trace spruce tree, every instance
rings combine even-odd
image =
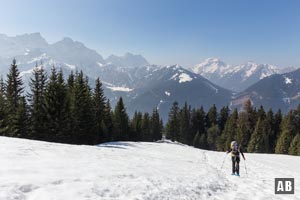
[[[280,134],[276,144],[275,151],[275,153],[280,154],[286,154],[289,152],[289,148],[293,139],[296,135],[298,131],[297,124],[295,123],[296,113],[295,111],[291,110],[284,118],[282,122],[281,130],[282,130],[281,134]]]
[[[160,117],[157,109],[155,108],[152,113],[151,120],[151,134],[153,138],[152,137],[152,141],[154,141],[161,140],[162,138],[162,125],[160,121]]]
[[[300,156],[300,133],[298,133],[293,139],[290,145],[288,153],[291,155],[296,155]]]
[[[120,97],[115,108],[113,117],[114,117],[113,123],[114,125],[113,141],[123,141],[128,139],[129,131],[129,120],[128,116],[126,112],[126,109],[124,105],[122,97]]]
[[[7,101],[7,105],[6,108],[8,116],[7,117],[7,127],[8,135],[14,137],[23,136],[24,128],[26,127],[22,127],[20,126],[27,123],[25,121],[21,122],[18,120],[24,119],[20,116],[23,111],[25,112],[26,108],[22,95],[23,91],[23,83],[16,62],[16,60],[14,59],[9,70],[9,74],[7,75],[6,86],[5,85],[6,90],[5,97]],[[29,119],[25,119],[23,120],[27,120]]]
[[[104,109],[104,118],[102,126],[104,135],[104,141],[108,142],[113,140],[113,129],[114,131],[113,124],[113,113],[110,105],[110,101],[111,100],[107,99]]]
[[[216,141],[217,139],[220,135],[220,130],[218,125],[215,125],[211,127],[207,130],[207,140],[208,148],[211,150],[216,150]]]
[[[258,120],[253,134],[252,134],[247,150],[248,152],[259,153],[264,153],[268,152],[270,148],[269,146],[269,142],[268,127],[266,126],[267,122],[267,121],[262,115]]]
[[[166,127],[166,138],[171,140],[173,141],[177,140],[179,133],[179,111],[178,102],[175,101],[173,104],[169,113],[169,116],[168,121]]]
[[[43,139],[42,134],[47,131],[44,125],[47,121],[47,116],[45,110],[45,100],[46,86],[47,76],[42,66],[40,67],[36,66],[33,71],[33,76],[30,80],[30,90],[31,90],[28,96],[29,96],[30,110],[31,115],[30,116],[30,138],[35,139]]]
[[[129,141],[141,141],[142,139],[142,114],[143,113],[135,111],[134,115],[131,121],[131,124],[129,137]]]
[[[74,104],[72,114],[73,112],[74,124],[74,131],[75,135],[72,135],[72,141],[77,144],[95,144],[99,141],[96,132],[95,114],[93,107],[93,102],[91,88],[89,87],[87,78],[83,76],[83,71],[77,73],[75,77],[74,88]]]
[[[236,140],[237,128],[238,112],[236,108],[230,116],[225,125],[225,126],[224,130],[220,136],[217,140],[217,149],[223,151],[229,148],[230,146],[231,141]]]
[[[237,132],[236,141],[238,141],[238,142],[245,152],[246,150],[247,152],[247,147],[251,137],[252,131],[251,133],[252,127],[251,128],[250,125],[249,114],[244,111],[240,113],[239,114],[237,125]]]
[[[142,119],[141,130],[142,140],[144,141],[151,142],[153,141],[153,137],[151,133],[151,131],[150,118],[149,113],[145,112]]]
[[[177,140],[182,143],[186,144],[190,144],[190,140],[191,142],[193,140],[191,132],[191,123],[190,125],[191,117],[191,112],[190,108],[187,104],[187,102],[186,101],[184,105],[182,108],[179,113],[179,136]]]
[[[69,100],[67,96],[67,88],[64,82],[62,71],[56,72],[56,69],[53,67],[50,74],[49,81],[46,87],[45,100],[45,113],[47,118],[44,129],[46,134],[41,136],[43,140],[57,142],[70,142],[70,128],[69,117],[70,113],[69,108]]]
[[[209,110],[206,117],[206,121],[207,129],[215,125],[217,125],[217,121],[218,117],[217,109],[214,103],[213,105]]]
[[[222,132],[224,130],[225,124],[228,119],[230,111],[229,107],[227,105],[226,107],[222,107],[221,111],[220,109],[220,115],[219,113],[218,120],[219,130]]]
[[[93,104],[95,116],[96,130],[98,137],[98,143],[104,142],[105,140],[105,138],[102,125],[103,125],[104,115],[105,103],[106,99],[104,95],[104,90],[103,92],[102,84],[99,78],[97,78],[93,95]]]
[[[196,110],[194,108],[191,115],[191,132],[193,139],[193,144],[194,142],[194,138],[195,138],[197,133],[199,133],[199,139],[202,134],[204,135],[205,133],[205,117],[206,115],[204,110],[202,106],[201,108]]]

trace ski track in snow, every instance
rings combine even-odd
[[[245,162],[241,160],[240,167],[241,177],[231,176],[231,163],[230,156],[222,152],[205,151],[177,143],[168,142],[154,143],[114,142],[94,146],[58,144],[12,138],[0,137],[0,174],[0,200],[14,199],[21,200],[36,200],[40,199],[47,200],[53,199],[58,200],[115,199],[120,200],[143,199],[147,200],[166,199],[254,199],[300,199],[300,157],[281,155],[259,154],[245,154],[248,173],[248,178],[245,172]],[[274,177],[295,177],[295,195],[274,195],[274,181]],[[221,170],[221,166],[225,157],[224,165]]]

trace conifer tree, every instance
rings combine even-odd
[[[247,115],[248,122],[249,126],[250,129],[248,130],[251,135],[254,131],[255,125],[256,127],[257,118],[257,114],[255,109],[253,108],[252,103],[250,99],[248,99],[245,103],[243,108]]]
[[[206,149],[207,149],[208,145],[207,144],[207,138],[205,133],[199,134],[201,133],[197,132],[193,140],[193,146],[197,148]]]
[[[152,142],[153,140],[153,136],[151,135],[150,118],[149,113],[145,112],[142,119],[141,130],[142,139],[143,141]]]
[[[19,120],[24,119],[20,117],[21,112],[26,110],[22,95],[23,91],[23,83],[21,78],[20,73],[17,67],[16,60],[14,59],[9,70],[9,74],[7,75],[6,86],[5,85],[6,90],[5,97],[7,101],[7,107],[6,105],[8,117],[7,118],[7,127],[8,135],[13,137],[17,137],[23,135],[23,128],[25,127],[20,127],[21,124],[25,124],[27,123],[25,121],[21,123]]]
[[[216,141],[217,139],[220,135],[220,130],[218,125],[215,125],[211,127],[207,130],[207,140],[208,148],[211,150],[216,150]]]
[[[298,133],[293,139],[291,143],[289,148],[289,152],[287,152],[291,155],[296,155],[300,156],[300,133]]]
[[[173,141],[177,140],[179,133],[179,111],[178,102],[175,101],[173,104],[169,113],[169,116],[168,121],[166,127],[166,138],[171,140]]]
[[[196,133],[199,133],[199,135],[205,134],[205,117],[206,115],[204,110],[202,106],[200,109],[193,109],[191,119],[191,132],[194,140]]]
[[[110,105],[110,101],[111,100],[107,99],[104,109],[104,118],[102,126],[103,127],[104,139],[105,137],[104,141],[108,142],[113,140],[113,113]]]
[[[5,84],[1,75],[0,82],[0,135],[3,136],[8,135],[8,133],[7,128],[8,130],[7,123],[8,118],[7,120],[8,115],[7,110],[7,102],[5,96]]]
[[[102,86],[102,84],[99,78],[97,78],[93,95],[93,103],[95,115],[96,130],[98,137],[98,143],[104,142],[105,138],[102,125],[103,125],[104,115],[105,102],[106,98],[105,99],[104,92]]]
[[[42,66],[40,67],[36,66],[33,71],[33,76],[30,80],[30,84],[29,82],[31,92],[29,93],[30,111],[31,115],[30,120],[30,137],[33,139],[44,139],[41,135],[47,131],[44,126],[45,125],[43,124],[47,122],[47,118],[45,110],[45,100],[46,86],[47,76]]]
[[[181,110],[180,108],[179,119],[179,136],[177,140],[182,143],[186,144],[190,144],[190,140],[191,142],[193,140],[191,132],[191,127],[190,123],[191,119],[191,112],[190,108],[187,104],[187,102],[186,101],[184,105]]]
[[[93,108],[93,101],[90,87],[89,87],[87,78],[84,78],[82,70],[81,72],[77,73],[75,77],[74,88],[74,106],[72,111],[74,120],[74,130],[77,135],[73,135],[74,140],[72,141],[78,144],[95,144],[98,142],[98,138],[96,132],[95,120],[95,116]]]
[[[134,114],[133,118],[132,118],[130,130],[129,140],[132,141],[141,141],[142,139],[142,113],[136,111]]]
[[[225,125],[224,131],[223,132],[219,138],[218,136],[217,143],[217,149],[223,151],[229,148],[230,146],[231,141],[236,140],[237,127],[238,113],[237,109],[236,108],[230,116]]]
[[[217,109],[214,103],[213,105],[209,110],[206,117],[206,121],[207,129],[215,125],[217,125],[217,121],[218,117]]]
[[[249,114],[246,112],[244,111],[240,113],[239,114],[237,125],[237,132],[236,141],[238,141],[238,142],[245,152],[246,150],[247,152],[247,147],[251,137],[251,134],[253,133],[249,132],[253,129],[250,126]]]
[[[152,140],[154,141],[161,140],[162,138],[162,125],[160,121],[160,117],[157,109],[155,108],[152,113],[151,120],[151,135],[153,136]]]
[[[248,152],[261,153],[268,152],[270,148],[269,147],[269,141],[268,128],[266,125],[266,119],[261,115],[262,116],[258,119],[254,132],[251,137],[248,147]]]
[[[113,122],[114,126],[113,140],[118,141],[123,141],[128,139],[129,131],[129,119],[127,113],[126,114],[126,109],[124,105],[122,97],[120,97],[115,108],[113,118],[114,116],[114,118]]]
[[[19,100],[18,106],[15,115],[15,117],[11,119],[14,126],[12,130],[15,130],[15,132],[11,132],[12,136],[16,137],[25,138],[29,138],[28,133],[28,122],[29,124],[28,108],[26,102],[25,97],[21,97]]]
[[[273,109],[269,109],[269,110],[266,115],[266,122],[265,126],[266,128],[266,132],[269,138],[268,139],[269,143],[267,151],[264,153],[274,153],[275,149],[276,142],[275,127],[275,123],[274,114],[272,110]]]
[[[296,112],[292,110],[283,118],[281,129],[282,130],[281,134],[280,134],[276,144],[275,151],[275,153],[280,154],[287,154],[289,150],[289,148],[293,139],[296,135],[298,131],[297,126],[297,124],[295,124],[296,119],[295,121]]]
[[[228,119],[230,111],[229,107],[227,105],[226,107],[222,107],[221,111],[220,109],[220,115],[219,113],[218,120],[219,130],[222,132],[224,130],[225,124]]]

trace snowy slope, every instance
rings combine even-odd
[[[247,161],[248,177],[246,176],[243,161],[241,165],[241,177],[230,176],[230,157],[226,157],[224,167],[220,170],[225,153],[206,151],[174,143],[142,143],[124,142],[103,144],[98,146],[85,146],[67,145],[0,137],[0,174],[0,199],[41,199],[46,200],[50,199],[61,200],[70,199],[74,200],[89,199],[125,199],[214,199],[300,199],[300,172],[299,168],[300,162],[299,157],[280,155],[254,154],[246,154]],[[296,177],[296,195],[274,195],[274,177]]]

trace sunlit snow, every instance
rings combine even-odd
[[[193,78],[189,76],[189,75],[185,73],[181,73],[179,76],[179,83],[188,82],[192,81],[193,79]]]
[[[106,87],[113,91],[130,92],[134,90],[132,89],[127,87],[115,86],[108,86]]]
[[[59,144],[11,138],[0,137],[0,174],[0,199],[7,199],[31,200],[35,199],[76,200],[93,200],[100,199],[129,200],[134,199],[145,200],[165,200],[170,199],[174,200],[211,199],[287,199],[291,200],[300,198],[299,178],[300,174],[299,168],[300,160],[298,156],[263,154],[245,154],[246,161],[241,160],[240,167],[241,177],[231,176],[231,158],[229,154],[198,149],[169,141],[161,141],[156,143],[136,142],[116,142],[108,143],[97,146],[73,145]],[[290,177],[295,178],[295,195],[285,195],[274,195],[274,180],[278,177]]]

